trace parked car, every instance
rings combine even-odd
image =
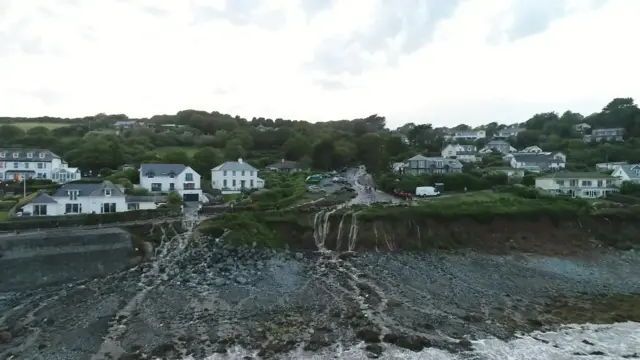
[[[437,188],[430,186],[423,186],[421,187],[417,187],[415,192],[416,196],[421,197],[428,197],[439,196],[440,192],[435,189]]]

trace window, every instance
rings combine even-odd
[[[562,186],[564,185],[564,180],[556,180],[556,184]]]
[[[169,172],[169,177],[171,178],[175,178],[175,173],[173,172]]]
[[[104,213],[112,213],[116,212],[116,204],[114,203],[103,203],[102,205],[101,212]]]
[[[191,173],[186,173],[185,176],[185,181],[193,181],[193,174]]]
[[[139,203],[128,203],[127,206],[129,211],[135,210],[139,210],[140,206],[139,207]]]
[[[223,171],[223,176],[227,177],[225,176],[227,176],[227,171]]]
[[[162,189],[162,184],[160,183],[152,183],[151,186],[151,191],[161,191]]]
[[[225,178],[223,181],[223,188],[227,188],[227,181]]]
[[[65,207],[65,214],[77,214],[82,213],[82,208],[81,204],[66,204]]]
[[[43,169],[44,165],[44,164],[40,162],[38,163],[37,164],[37,168],[39,169]]]
[[[5,166],[5,162],[0,162],[0,168],[4,168]]]
[[[45,153],[40,153],[39,156],[39,158],[44,159],[45,157]]]
[[[6,152],[0,152],[0,158],[5,158],[6,156]]]
[[[235,188],[236,186],[236,181],[234,178],[232,181],[232,187]]]
[[[47,215],[47,205],[41,204],[37,205],[34,205],[33,208],[33,215],[36,216],[43,216]]]
[[[246,180],[245,182],[245,180],[241,180],[241,188],[244,189],[245,187]]]
[[[245,176],[245,171],[241,171],[241,176]]]
[[[78,191],[76,190],[72,190],[67,192],[70,200],[77,200],[78,195]]]
[[[603,182],[602,180],[598,180],[597,183],[597,187],[601,187],[603,186]]]
[[[19,167],[19,163],[15,162],[14,163],[13,165],[14,169],[18,169]]]
[[[24,163],[25,170],[26,169],[30,168],[29,167],[29,163]]]
[[[154,178],[155,176],[156,175],[152,172],[149,172],[146,174],[148,178]]]
[[[236,171],[232,171],[232,176],[236,177],[234,176],[236,176]]]
[[[175,190],[175,183],[170,183],[169,186],[169,190],[171,191]]]
[[[28,154],[27,152],[27,158],[33,158],[33,153],[29,152]]]
[[[254,186],[254,181],[252,178],[250,181],[250,188],[253,188]]]
[[[592,185],[592,181],[588,181],[584,180],[582,182],[582,186],[590,186]]]
[[[112,190],[110,189],[103,189],[104,196],[111,196],[112,194]]]
[[[19,157],[19,153],[17,152],[15,152],[11,155],[13,155],[13,158],[18,158]]]
[[[187,190],[191,190],[195,189],[195,184],[193,183],[185,183],[184,185],[184,189]]]

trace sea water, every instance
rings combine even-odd
[[[536,332],[520,336],[507,342],[496,339],[488,339],[473,341],[473,351],[457,354],[453,354],[437,349],[426,349],[420,352],[413,352],[384,344],[385,351],[378,359],[429,360],[568,360],[575,359],[586,360],[590,359],[611,360],[640,358],[640,323],[628,322],[609,325],[569,325],[553,332]],[[295,360],[301,359],[310,360],[337,359],[352,360],[369,359],[363,343],[349,348],[343,348],[338,345],[316,353],[305,352],[300,349],[281,356],[280,359]],[[260,359],[253,352],[237,347],[231,349],[225,354],[216,354],[208,357],[204,360]],[[184,360],[202,360],[189,357]]]

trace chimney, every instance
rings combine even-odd
[[[238,158],[238,163],[242,164],[243,162],[242,158]]]
[[[281,162],[284,163],[285,161],[284,157],[283,159],[282,157]]]

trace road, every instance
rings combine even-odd
[[[370,192],[365,191],[367,187],[375,187],[375,184],[371,175],[367,173],[365,169],[349,169],[347,172],[345,177],[352,183],[357,193],[357,197],[350,201],[350,205],[357,204],[363,204],[367,205],[380,202],[397,204],[403,202],[400,199],[376,189]]]

